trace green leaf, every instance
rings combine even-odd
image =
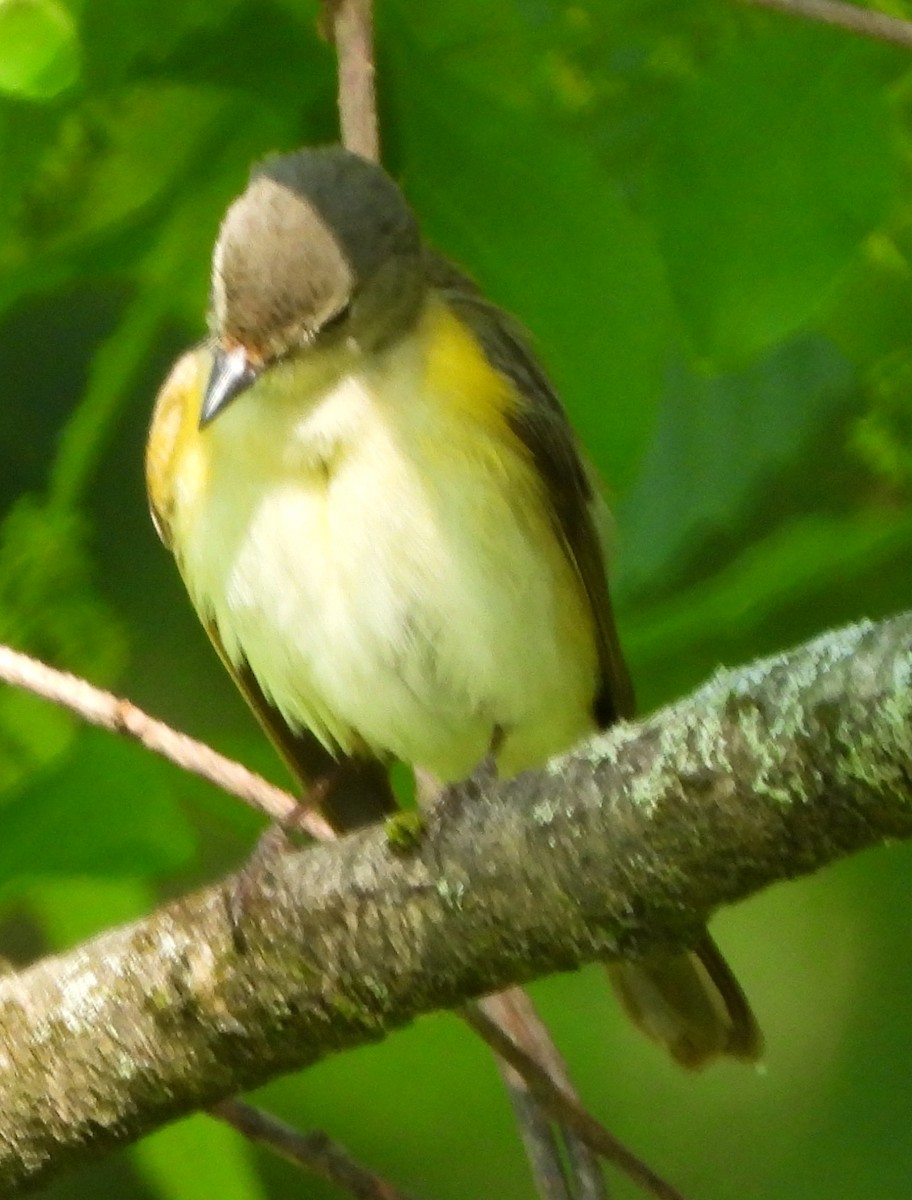
[[[894,191],[898,166],[891,109],[873,73],[874,51],[864,43],[824,29],[795,27],[737,46],[683,93],[672,106],[660,137],[652,182],[654,216],[678,308],[700,355],[724,359],[745,357],[794,332],[824,308],[861,241],[883,217]]]
[[[104,731],[90,729],[82,731],[69,754],[9,798],[2,811],[4,835],[0,845],[0,891],[21,890],[29,881],[49,875],[96,875],[102,877],[148,877],[172,871],[187,864],[195,853],[195,841],[174,791],[172,768],[142,750]]]
[[[415,207],[430,241],[473,274],[493,300],[517,315],[535,334],[548,336],[538,347],[587,447],[614,487],[620,488],[632,475],[648,439],[663,377],[669,306],[660,266],[646,230],[584,144],[563,138],[536,113],[523,113],[467,87],[413,40],[405,23],[391,40],[398,58],[395,124],[405,192]],[[413,70],[416,60],[427,63],[424,71]]]
[[[53,0],[0,0],[0,92],[30,100],[49,100],[70,87],[78,79],[80,68],[80,47],[72,19],[64,7]]]
[[[28,692],[3,685],[0,689],[0,804],[5,800],[5,793],[20,783],[32,773],[64,753],[70,745],[74,734],[74,721],[66,712]]]
[[[843,518],[823,517],[796,519],[746,549],[732,562],[712,577],[665,601],[631,614],[624,627],[624,639],[635,679],[644,682],[641,699],[646,706],[685,693],[721,663],[734,666],[759,654],[783,649],[791,642],[821,631],[827,625],[893,611],[908,598],[906,565],[912,552],[912,515],[865,514]],[[877,596],[869,581],[883,579],[882,593]]]
[[[142,82],[72,113],[56,130],[28,192],[21,219],[26,251],[33,255],[36,249],[71,246],[93,240],[103,231],[159,210],[194,172],[214,130],[225,117],[225,98],[208,89]]]
[[[56,106],[25,105],[8,101],[0,102],[0,166],[2,170],[3,185],[0,189],[0,261],[6,260],[7,252],[5,243],[10,235],[10,228],[18,214],[23,195],[30,187],[60,118]]]
[[[258,1177],[249,1143],[229,1127],[209,1117],[197,1115],[158,1131],[132,1148],[131,1157],[139,1173],[162,1200],[257,1200],[263,1200],[267,1192]]]
[[[485,7],[484,22],[479,22],[477,0],[453,0],[445,6],[414,5],[396,0],[388,0],[376,10],[380,33],[379,44],[383,52],[391,41],[399,38],[401,25],[406,24],[409,38],[421,46],[421,62],[434,61],[434,72],[443,71],[448,78],[490,97],[496,106],[526,104],[537,99],[536,93],[543,92],[547,75],[540,57],[550,46],[555,32],[542,18],[544,13],[531,11],[531,6],[520,4],[490,4]],[[420,74],[413,67],[407,74]]]
[[[833,345],[820,337],[807,337],[777,348],[746,369],[715,376],[701,374],[679,359],[670,369],[656,434],[635,484],[618,508],[618,521],[623,530],[623,548],[618,557],[619,595],[635,601],[638,593],[662,591],[673,587],[685,555],[697,541],[732,531],[751,516],[755,521],[759,500],[786,466],[804,463],[812,436],[847,410],[855,374]]]
[[[0,640],[100,681],[111,680],[125,660],[124,634],[116,618],[94,588],[92,566],[86,546],[86,527],[83,519],[68,511],[51,508],[32,497],[22,497],[0,525]],[[68,715],[27,694],[4,688],[0,695],[0,791],[20,781],[27,773],[55,759],[69,744],[73,723]]]
[[[82,24],[88,75],[99,90],[105,90],[127,77],[136,78],[151,62],[160,63],[186,39],[199,32],[211,37],[229,19],[240,0],[185,0],[181,3],[166,2],[156,5],[153,18],[149,9],[130,0],[83,0]]]

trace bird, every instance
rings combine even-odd
[[[157,396],[146,448],[147,491],[155,527],[174,557],[193,606],[226,668],[295,777],[339,833],[354,830],[396,810],[388,766],[399,760],[443,782],[460,780],[488,761],[502,778],[539,765],[596,731],[633,715],[633,689],[615,628],[604,549],[608,510],[555,390],[519,322],[488,299],[469,275],[428,246],[401,188],[382,167],[338,145],[272,155],[253,167],[246,189],[228,206],[213,250],[208,337],[179,358]],[[691,951],[607,966],[623,1007],[636,1024],[686,1067],[700,1067],[723,1054],[753,1062],[762,1053],[762,1036],[745,994],[708,931]]]

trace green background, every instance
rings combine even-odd
[[[644,710],[680,696],[722,663],[732,666],[850,620],[906,608],[912,595],[912,55],[722,1],[449,0],[442,6],[378,0],[379,75],[385,160],[417,209],[427,234],[528,325],[605,480],[618,525],[613,580],[622,632]],[[89,677],[281,780],[283,775],[210,651],[147,517],[140,463],[150,404],[173,356],[204,332],[209,252],[221,214],[258,155],[335,138],[333,54],[315,33],[316,5],[289,0],[0,0],[0,639]],[[623,1022],[597,968],[541,982],[533,990],[592,1109],[691,1199],[896,1200],[912,1181],[908,1064],[912,1056],[909,848],[896,845],[770,891],[719,917],[714,927],[749,992],[769,1039],[764,1071],[723,1064],[696,1078],[677,1071]],[[35,699],[2,688],[0,704],[0,949],[16,962],[72,942],[228,869],[247,855],[259,825],[239,804],[117,739],[84,728]],[[455,1018],[442,1013],[378,1045],[276,1082],[257,1098],[302,1128],[321,1127],[425,1200],[531,1196],[523,1159],[489,1054]],[[48,1188],[43,1196],[255,1200],[339,1195],[199,1116]]]

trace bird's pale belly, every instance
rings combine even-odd
[[[499,766],[506,774],[537,763],[572,743],[592,727],[591,707],[596,685],[596,659],[591,621],[576,575],[558,543],[529,469],[523,461],[507,462],[499,448],[487,458],[460,454],[458,437],[429,440],[413,429],[405,439],[385,423],[368,421],[329,466],[223,473],[213,461],[203,504],[185,545],[184,574],[202,616],[215,619],[226,652],[235,663],[246,659],[264,692],[293,726],[310,728],[333,752],[369,751],[422,766],[444,779],[465,776],[485,755],[500,730]],[[215,427],[230,432],[231,411]],[[510,479],[509,501],[501,484]]]

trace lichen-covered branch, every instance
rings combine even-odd
[[[875,626],[866,624],[829,634],[787,655],[717,677],[694,695],[638,724],[616,728],[541,771],[505,783],[477,780],[449,790],[412,849],[393,848],[381,827],[288,855],[264,869],[256,889],[245,888],[243,914],[238,925],[235,885],[231,879],[176,902],[144,919],[0,981],[0,1195],[9,1196],[71,1162],[139,1136],[167,1120],[346,1047],[381,1037],[419,1014],[593,959],[678,947],[695,935],[715,908],[887,838],[912,837],[912,613]]]

